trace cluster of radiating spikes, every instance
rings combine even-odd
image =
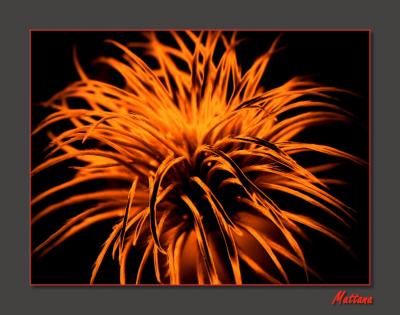
[[[318,231],[345,246],[340,236],[312,217],[316,208],[347,225],[352,210],[327,192],[328,180],[318,179],[317,173],[331,168],[333,164],[323,164],[308,168],[300,166],[294,157],[300,152],[315,152],[363,164],[361,160],[334,148],[318,144],[292,142],[293,138],[308,127],[348,119],[348,114],[330,102],[332,93],[342,92],[333,87],[324,87],[303,78],[294,78],[280,86],[267,91],[259,84],[272,55],[276,49],[277,41],[244,72],[241,68],[235,51],[239,41],[234,34],[227,35],[222,32],[170,32],[173,43],[164,44],[155,32],[144,32],[145,41],[125,46],[113,41],[107,41],[121,50],[121,57],[101,57],[97,60],[115,69],[125,79],[123,88],[89,78],[74,56],[80,80],[70,85],[44,104],[56,110],[41,122],[33,133],[46,129],[51,139],[52,150],[45,161],[32,171],[33,175],[66,160],[76,160],[85,164],[76,168],[73,178],[34,197],[31,204],[39,206],[41,201],[76,186],[87,185],[100,180],[122,183],[117,189],[112,185],[103,189],[74,195],[48,206],[34,214],[32,224],[57,211],[67,211],[89,201],[94,205],[70,219],[35,249],[35,253],[46,253],[83,229],[96,227],[96,223],[109,220],[114,226],[110,234],[99,241],[105,241],[92,270],[92,284],[105,257],[109,252],[120,264],[120,283],[140,283],[146,264],[153,264],[157,283],[196,283],[200,284],[243,283],[243,264],[265,283],[291,282],[285,269],[285,261],[297,265],[308,275],[311,271],[299,243],[304,226]],[[278,202],[270,197],[270,191],[278,191],[297,198],[303,207],[305,202],[313,210],[301,215],[290,209],[281,209]],[[71,128],[56,135],[50,132],[53,125],[65,120],[71,122]],[[150,68],[134,51],[139,49],[156,60]],[[128,268],[131,251],[140,252],[136,269]],[[79,110],[70,105],[77,98],[86,102]]]

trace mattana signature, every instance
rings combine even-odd
[[[346,290],[340,290],[332,300],[332,304],[373,304],[374,301],[373,296],[364,296],[357,294],[347,294]]]

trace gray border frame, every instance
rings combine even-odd
[[[121,3],[117,0],[106,3],[98,1],[91,3],[73,0],[58,3],[50,1],[34,1],[23,4],[16,0],[11,4],[2,3],[1,51],[2,123],[2,173],[1,190],[2,194],[1,229],[1,312],[7,314],[25,314],[29,313],[54,314],[86,313],[107,314],[114,312],[154,313],[165,312],[200,314],[205,313],[263,313],[273,312],[284,313],[303,312],[321,314],[337,312],[352,313],[362,312],[366,314],[376,312],[384,314],[396,309],[398,257],[395,257],[399,214],[395,197],[398,169],[394,167],[398,159],[396,130],[399,106],[396,106],[400,51],[397,32],[399,25],[395,3],[385,5],[384,0],[375,5],[365,2],[357,3],[339,0],[329,3],[314,1],[291,1],[283,0],[273,5],[250,0],[237,4],[203,0],[191,3],[171,0],[159,3],[149,0],[139,3]],[[219,288],[153,288],[29,288],[29,281],[29,122],[29,48],[29,28],[229,28],[242,29],[313,28],[372,29],[373,41],[372,95],[373,141],[373,243],[373,283],[371,288],[346,288],[350,292],[375,296],[374,306],[348,305],[330,305],[331,301],[339,288],[275,288],[269,287]]]

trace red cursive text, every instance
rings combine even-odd
[[[373,296],[362,296],[358,294],[349,294],[344,290],[340,290],[332,300],[332,304],[373,304]]]

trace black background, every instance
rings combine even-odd
[[[286,47],[273,58],[267,70],[263,83],[269,88],[280,85],[295,75],[312,75],[318,81],[325,84],[345,88],[358,93],[359,97],[342,96],[340,104],[355,115],[356,119],[353,125],[342,125],[313,129],[302,135],[307,141],[332,145],[368,160],[368,51],[368,32],[285,32],[279,45]],[[76,45],[81,63],[89,73],[99,74],[99,70],[90,62],[98,56],[111,53],[111,48],[103,43],[104,39],[112,38],[123,43],[134,41],[140,38],[140,34],[133,32],[32,32],[32,126],[34,127],[48,113],[37,107],[37,103],[45,100],[78,78],[73,66],[72,47]],[[317,265],[325,283],[368,283],[368,170],[355,167],[351,165],[336,172],[335,176],[347,179],[349,185],[334,192],[337,196],[358,211],[358,222],[346,236],[358,259],[354,259],[342,250],[316,234],[312,246],[306,248],[306,257]],[[112,225],[104,224],[79,234],[42,259],[32,257],[32,283],[87,283],[90,276],[91,267]],[[245,69],[253,59],[268,48],[279,32],[241,32],[239,36],[247,39],[239,49],[239,59]],[[67,176],[58,168],[32,179],[32,195],[34,196],[44,189],[64,180]],[[32,138],[32,167],[36,166],[43,158],[43,148],[47,140],[44,133]],[[107,260],[97,282],[112,283],[117,281],[115,264]],[[50,226],[33,227],[32,244],[35,245],[58,226],[47,222]]]

